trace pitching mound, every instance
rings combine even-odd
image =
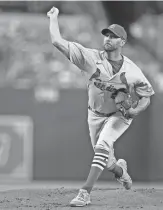
[[[151,188],[152,189],[135,189],[128,191],[124,190],[120,188],[104,189],[95,188],[92,192],[92,204],[88,206],[84,207],[84,208],[94,210],[118,210],[122,209],[135,210],[139,209],[146,210],[163,210],[163,190]],[[46,210],[57,209],[55,210],[64,209],[68,209],[66,210],[74,209],[74,207],[70,207],[69,204],[70,200],[77,194],[78,190],[74,190],[62,188],[52,190],[50,189],[37,189],[28,190],[30,189],[16,190],[12,190],[4,192],[0,192],[0,209],[8,209],[12,210],[19,209],[25,210],[30,209]],[[81,206],[76,209],[84,209]]]

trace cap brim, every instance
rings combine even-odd
[[[106,28],[101,31],[101,32],[104,36],[105,35],[110,32],[111,32],[116,35],[116,36],[120,38],[115,32],[110,29]]]

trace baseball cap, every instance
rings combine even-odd
[[[111,32],[115,34],[117,36],[125,40],[126,42],[127,38],[127,34],[124,28],[121,26],[117,24],[113,24],[111,25],[107,28],[105,28],[100,32],[104,35],[109,32]]]

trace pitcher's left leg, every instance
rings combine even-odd
[[[94,149],[95,153],[91,166],[89,174],[86,181],[82,187],[79,191],[78,195],[70,202],[71,207],[72,206],[85,206],[91,203],[90,196],[90,194],[94,185],[98,179],[102,172],[106,166],[108,161],[108,151],[102,149],[96,148]]]
[[[106,166],[108,161],[109,152],[106,150],[98,148],[96,148],[96,144],[100,133],[103,128],[104,123],[107,118],[98,116],[94,113],[92,111],[88,110],[88,122],[90,135],[92,146],[94,150],[94,155],[90,169],[89,174],[86,181],[79,191],[79,192],[77,195],[70,203],[71,206],[85,206],[91,203],[90,194],[94,185],[98,179],[102,172]]]

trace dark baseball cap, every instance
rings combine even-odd
[[[121,26],[117,24],[113,24],[111,25],[107,28],[105,28],[100,32],[104,35],[106,35],[106,33],[111,32],[115,34],[117,36],[125,40],[126,42],[127,38],[127,34],[124,28],[124,27]]]

